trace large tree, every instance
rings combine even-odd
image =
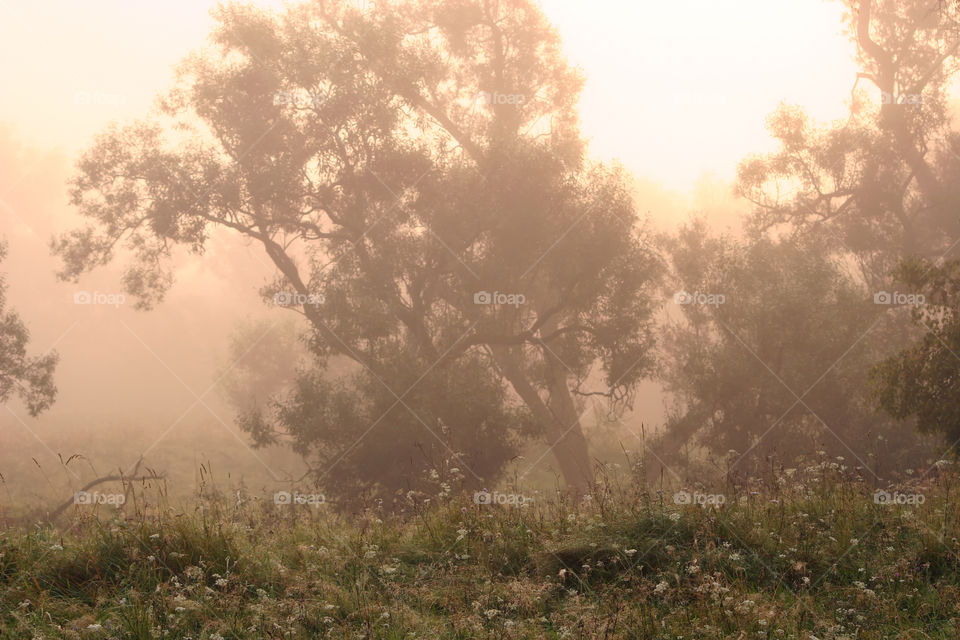
[[[896,455],[912,454],[904,438],[909,432],[870,414],[868,398],[860,391],[872,363],[909,343],[911,332],[905,316],[890,306],[872,306],[869,294],[892,290],[892,271],[904,256],[940,257],[960,252],[960,190],[960,135],[953,131],[948,96],[956,74],[960,35],[954,3],[939,3],[934,0],[843,0],[845,28],[856,50],[859,69],[852,81],[848,118],[821,126],[813,123],[799,106],[782,105],[769,119],[769,130],[781,147],[773,153],[748,157],[738,167],[737,192],[755,205],[746,227],[755,237],[751,249],[716,248],[726,261],[710,262],[706,282],[688,273],[680,279],[690,286],[727,287],[739,295],[720,309],[687,309],[689,323],[674,331],[672,340],[690,357],[697,354],[717,364],[700,367],[693,359],[686,378],[679,369],[669,374],[682,399],[669,431],[675,446],[714,433],[735,448],[759,452],[778,443],[774,433],[781,432],[780,449],[788,451],[802,434],[825,430],[815,416],[810,430],[799,418],[818,415],[839,437],[823,437],[864,457],[863,433],[881,434],[897,442]],[[749,349],[769,366],[749,374]],[[845,267],[855,265],[860,284],[847,280]],[[806,384],[812,385],[809,399],[796,403]],[[793,413],[773,415],[784,400]],[[775,424],[771,435],[756,439]],[[763,290],[768,300],[756,297]]]
[[[398,444],[381,422],[395,423],[402,414],[427,429],[426,439],[439,444],[438,423],[454,430],[479,429],[478,419],[535,425],[547,440],[569,485],[584,489],[593,477],[580,417],[583,394],[600,394],[624,403],[651,365],[651,318],[657,267],[642,243],[643,232],[622,171],[586,161],[575,108],[583,80],[563,60],[557,34],[530,0],[411,0],[378,3],[365,11],[343,2],[316,0],[275,15],[235,4],[219,7],[212,49],[188,59],[155,118],[103,133],[79,163],[71,200],[92,223],[55,241],[66,279],[111,260],[115,246],[126,245],[132,257],[124,285],[145,307],[158,300],[171,281],[165,260],[177,244],[200,254],[211,234],[225,230],[259,243],[280,274],[262,293],[303,314],[311,326],[310,348],[320,370],[331,356],[346,356],[363,369],[364,380],[329,381],[329,376],[305,374],[295,395],[264,420],[293,434],[325,471],[350,455],[317,435],[347,432],[357,443],[370,435]],[[470,381],[455,373],[459,364],[474,377],[485,406],[465,411],[436,397]],[[581,383],[598,363],[604,372],[602,389],[586,389]],[[433,391],[425,385],[442,370],[449,381]],[[374,418],[381,407],[393,413],[382,422]]]
[[[770,131],[782,146],[773,154],[748,158],[739,166],[738,191],[756,205],[754,225],[763,230],[785,226],[803,230],[822,228],[839,241],[837,250],[858,260],[865,282],[875,290],[885,287],[896,264],[904,256],[938,257],[949,251],[957,252],[956,240],[960,238],[960,219],[955,212],[960,199],[960,136],[951,126],[948,93],[956,74],[960,36],[954,4],[932,0],[843,0],[847,33],[856,47],[859,70],[852,82],[848,119],[820,127],[814,124],[799,107],[783,105],[769,120]]]

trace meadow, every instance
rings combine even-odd
[[[774,468],[767,478],[712,487],[651,485],[642,460],[607,467],[594,491],[578,500],[510,487],[473,495],[457,491],[458,469],[445,468],[436,474],[436,493],[403,493],[392,508],[377,504],[347,515],[306,487],[293,487],[281,498],[219,487],[210,476],[203,478],[191,509],[169,505],[161,482],[122,487],[129,498],[120,509],[108,504],[77,505],[56,525],[6,528],[0,535],[0,638],[175,638],[213,640],[249,638],[376,638],[381,639],[584,638],[774,638],[812,640],[957,637],[960,596],[958,504],[960,485],[953,463],[941,461],[925,470],[910,470],[896,486],[876,488],[844,461],[815,455],[795,468]]]

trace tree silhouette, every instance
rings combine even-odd
[[[13,396],[19,397],[26,405],[31,415],[36,416],[51,406],[55,399],[57,390],[53,380],[53,373],[59,358],[57,354],[53,352],[40,356],[28,356],[27,349],[29,330],[15,311],[6,309],[6,283],[4,278],[0,275],[0,402],[5,403]],[[6,257],[7,248],[5,243],[0,243],[0,262]]]
[[[103,133],[79,163],[71,198],[92,224],[57,239],[53,250],[64,259],[63,277],[71,278],[108,261],[119,243],[134,256],[124,277],[125,289],[149,308],[172,282],[163,262],[178,244],[200,255],[210,234],[229,231],[258,243],[281,274],[263,295],[305,315],[311,327],[310,348],[320,370],[331,356],[347,356],[362,368],[361,379],[333,381],[308,373],[287,405],[247,426],[273,421],[317,457],[318,470],[349,463],[352,448],[330,445],[335,432],[358,446],[378,438],[394,446],[410,446],[408,429],[391,436],[390,427],[401,422],[420,428],[420,439],[460,456],[437,429],[441,422],[455,434],[487,425],[496,436],[506,429],[534,429],[545,436],[569,485],[583,490],[593,478],[580,418],[584,394],[601,394],[614,402],[629,403],[636,384],[651,368],[651,319],[658,268],[642,242],[644,232],[621,170],[586,161],[575,108],[583,81],[561,56],[559,38],[532,1],[391,1],[367,10],[320,0],[276,15],[233,4],[218,9],[213,51],[192,56],[181,68],[178,85],[162,100],[156,117]],[[604,387],[587,390],[582,383],[599,362]],[[439,400],[441,396],[481,399],[470,411]],[[477,376],[475,397],[457,367]]]
[[[872,481],[896,469],[911,467],[929,454],[932,439],[921,439],[892,419],[877,417],[866,382],[873,363],[892,354],[906,339],[896,318],[886,313],[887,307],[874,304],[873,295],[850,272],[849,266],[825,250],[832,240],[810,234],[772,240],[766,236],[742,241],[727,236],[711,236],[702,222],[682,228],[667,244],[678,282],[686,291],[714,295],[715,304],[702,295],[677,306],[683,317],[663,328],[663,344],[671,357],[664,367],[664,384],[676,400],[658,446],[666,457],[679,458],[682,450],[726,459],[725,472],[762,475],[772,457],[791,467],[797,454],[822,450],[832,456],[842,456]]]
[[[947,91],[956,74],[960,35],[955,12],[928,0],[845,0],[847,33],[857,46],[858,71],[851,92],[849,116],[844,122],[816,127],[799,107],[783,105],[769,120],[770,133],[782,144],[776,153],[744,159],[738,170],[738,191],[755,204],[754,227],[765,230],[786,226],[797,230],[823,229],[839,242],[837,250],[857,260],[866,283],[875,290],[883,289],[899,260],[905,256],[938,257],[957,248],[955,241],[960,238],[960,218],[955,214],[960,195],[956,187],[960,173],[960,135],[951,129]]]
[[[880,407],[898,419],[916,418],[920,431],[944,435],[953,454],[960,435],[960,403],[957,398],[960,387],[960,319],[960,261],[954,260],[936,264],[921,260],[903,261],[897,271],[897,278],[922,296],[922,303],[914,306],[911,315],[913,323],[922,333],[911,345],[877,365],[872,373],[873,390]]]

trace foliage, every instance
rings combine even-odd
[[[342,497],[341,507],[355,509],[365,504],[379,503],[391,507],[403,503],[402,494],[434,486],[438,473],[455,476],[450,480],[459,488],[478,490],[493,483],[502,465],[516,455],[524,438],[537,434],[526,413],[514,408],[507,400],[505,390],[484,359],[470,356],[432,368],[423,375],[407,358],[408,353],[382,354],[379,371],[390,371],[389,380],[398,386],[398,394],[365,369],[343,378],[332,379],[321,371],[311,370],[298,377],[289,393],[276,404],[268,422],[264,418],[268,410],[255,410],[244,415],[240,424],[260,442],[271,443],[280,435],[292,437],[294,449],[306,459],[318,462],[313,474],[315,480],[333,494]]]
[[[848,119],[818,127],[799,106],[783,105],[769,119],[770,134],[781,143],[778,152],[746,158],[738,169],[738,192],[756,205],[752,225],[757,229],[823,230],[840,242],[836,250],[856,259],[865,282],[875,290],[883,289],[899,259],[906,256],[936,257],[955,248],[960,234],[960,222],[955,213],[960,197],[957,187],[960,170],[960,137],[950,126],[947,91],[957,72],[957,16],[951,3],[941,3],[941,10],[926,0],[844,0],[848,35],[857,46],[859,71],[853,83]]]
[[[711,236],[702,223],[687,226],[668,244],[679,286],[687,291],[724,296],[721,304],[681,304],[682,319],[669,325],[664,338],[667,361],[664,380],[676,401],[661,445],[669,456],[677,456],[682,448],[703,449],[727,461],[735,472],[761,472],[769,456],[776,455],[782,464],[791,465],[795,452],[817,448],[856,462],[868,478],[916,463],[929,453],[928,443],[894,421],[878,419],[865,389],[870,366],[889,351],[889,345],[904,342],[886,307],[874,304],[873,296],[849,274],[844,265],[824,251],[824,242],[804,236],[772,240],[762,236],[749,242]]]
[[[6,284],[4,278],[0,275],[0,403],[5,403],[13,396],[19,397],[26,405],[31,415],[36,416],[51,406],[55,399],[57,391],[53,378],[53,373],[59,358],[55,351],[38,356],[28,356],[27,351],[29,331],[18,314],[13,310],[6,309]],[[6,256],[6,244],[0,244],[0,262]]]
[[[274,318],[270,320],[248,321],[240,324],[233,332],[227,352],[227,362],[216,375],[216,381],[227,402],[240,415],[266,407],[271,399],[289,387],[295,379],[298,366],[302,366],[304,359],[298,339],[298,326],[291,317],[284,320]]]
[[[923,333],[914,343],[876,366],[872,374],[873,390],[881,407],[897,419],[916,418],[917,425],[923,432],[943,434],[952,446],[960,437],[960,324],[960,261],[955,260],[936,265],[922,260],[904,261],[897,273],[897,278],[913,292],[924,296],[924,303],[915,307],[912,312],[912,322]]]
[[[211,51],[190,57],[156,118],[104,132],[83,157],[73,182],[72,201],[92,224],[62,236],[54,245],[67,279],[112,259],[114,246],[125,246],[134,255],[123,282],[144,308],[156,303],[172,282],[164,262],[176,245],[200,254],[213,233],[232,233],[260,244],[280,274],[263,295],[304,315],[310,325],[310,350],[321,371],[335,355],[349,358],[398,397],[433,371],[486,359],[494,382],[512,391],[486,394],[506,404],[487,408],[487,417],[516,412],[521,404],[549,440],[567,482],[583,489],[593,477],[579,418],[580,393],[603,393],[615,402],[629,403],[637,383],[650,372],[656,263],[643,246],[643,231],[622,170],[586,162],[575,109],[582,80],[560,55],[558,36],[533,2],[402,0],[360,10],[350,2],[304,4],[277,15],[237,5],[220,8]],[[352,393],[358,415],[379,403],[350,385],[364,376],[338,382],[338,394]],[[313,442],[309,430],[286,422],[297,411],[280,409],[271,419]],[[601,390],[582,390],[581,383],[598,363],[604,374]],[[507,294],[522,303],[484,304],[484,294]],[[320,387],[297,397],[320,397],[331,393]],[[299,387],[327,379],[307,373]],[[434,414],[417,420],[432,430]],[[456,429],[476,429],[478,424],[457,424]],[[378,439],[388,451],[394,441]]]

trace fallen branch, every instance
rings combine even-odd
[[[95,487],[105,483],[119,481],[125,484],[138,481],[151,480],[160,480],[165,479],[165,475],[153,473],[139,476],[135,476],[143,460],[142,456],[134,467],[131,476],[126,476],[122,474],[103,476],[89,482],[76,492],[67,500],[55,509],[48,518],[49,523],[53,523],[72,505],[76,504],[76,495],[87,491]]]

